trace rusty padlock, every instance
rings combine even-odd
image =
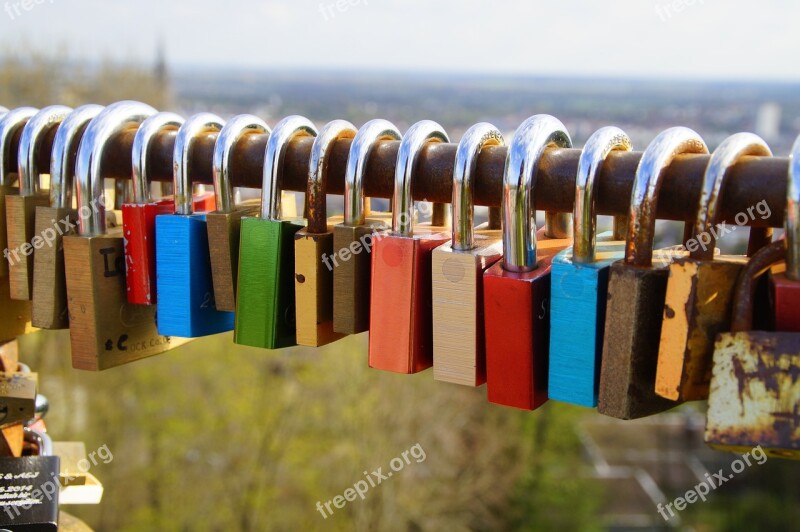
[[[243,218],[241,224],[239,269],[235,334],[234,338],[236,343],[249,346],[274,349],[296,345],[294,258],[294,234],[303,227],[294,221],[282,219],[280,177],[287,145],[294,138],[304,136],[317,136],[317,130],[308,119],[298,116],[290,116],[278,122],[268,141],[265,156],[260,217]]]
[[[712,447],[741,453],[757,447],[770,456],[800,459],[800,350],[800,335],[796,332],[771,332],[750,330],[753,322],[754,281],[772,265],[787,258],[787,248],[784,241],[778,241],[758,251],[742,271],[735,290],[733,318],[730,332],[718,334],[713,355],[713,368],[710,386],[705,441]]]
[[[613,264],[610,271],[598,403],[598,412],[621,419],[634,419],[657,413],[673,407],[676,402],[662,398],[655,393],[656,370],[667,281],[669,274],[668,262],[674,258],[674,250],[654,253],[653,247],[656,219],[656,205],[665,170],[676,156],[689,153],[706,154],[708,150],[701,137],[689,128],[673,127],[659,134],[646,149],[637,168],[631,196],[628,231],[624,259]]]
[[[255,216],[257,212],[257,205],[236,205],[230,174],[234,150],[239,141],[252,136],[268,135],[272,132],[267,123],[255,116],[245,114],[234,117],[225,124],[216,139],[212,168],[217,210],[206,215],[208,239],[212,246],[211,261],[214,295],[217,310],[235,312],[239,254],[241,219],[245,216]]]
[[[35,214],[37,206],[45,206],[49,204],[49,192],[41,186],[41,173],[50,174],[50,169],[40,173],[39,162],[39,153],[46,137],[54,132],[72,109],[66,106],[54,105],[42,109],[28,121],[22,131],[18,151],[19,195],[6,196],[6,208],[8,239],[9,249],[19,249],[24,256],[22,260],[9,263],[10,298],[23,301],[32,299],[34,253],[45,245],[44,236],[35,234]]]
[[[548,395],[550,399],[591,407],[597,406],[598,386],[605,322],[609,269],[612,263],[624,256],[624,235],[605,233],[596,236],[595,190],[597,177],[608,155],[614,151],[632,151],[631,139],[620,129],[610,126],[599,129],[588,139],[581,155],[576,178],[574,216],[574,246],[559,253],[552,261],[550,344]],[[616,230],[626,228],[618,216],[614,221]]]
[[[503,135],[494,125],[480,122],[467,130],[458,145],[453,176],[452,215],[452,232],[451,241],[435,249],[432,255],[433,358],[434,380],[478,387],[486,381],[486,365],[484,328],[483,273],[502,257],[502,233],[488,224],[474,229],[474,177],[480,152],[487,146],[504,146]]]
[[[370,154],[379,141],[400,140],[402,135],[392,123],[382,119],[372,119],[359,129],[351,144],[345,178],[344,211],[344,221],[334,227],[334,254],[331,259],[334,265],[334,331],[343,334],[356,334],[369,330],[370,314],[370,300],[373,240],[376,233],[386,228],[385,220],[369,212],[369,204],[364,192],[364,180]]]
[[[772,271],[769,277],[771,295],[774,302],[774,314],[775,330],[782,331],[800,332],[800,137],[795,141],[790,158],[790,162],[787,183],[787,208],[785,220],[785,237],[787,249],[787,256],[784,272]]]
[[[724,224],[718,225],[725,177],[730,168],[743,156],[771,156],[771,151],[765,141],[753,133],[737,133],[723,141],[714,151],[705,172],[694,228],[694,237],[687,242],[689,257],[680,257],[670,263],[658,357],[655,390],[658,395],[674,401],[702,400],[707,398],[715,339],[717,334],[729,329],[734,289],[740,272],[748,259],[744,256],[714,256],[717,233],[724,234]],[[758,250],[761,243],[769,243],[769,239],[764,236],[772,231],[761,228],[752,228],[750,235],[749,254]]]
[[[177,131],[184,122],[184,118],[172,112],[159,112],[145,120],[135,134],[132,150],[132,174],[133,202],[123,204],[122,211],[125,240],[125,264],[128,301],[133,304],[151,305],[157,303],[156,274],[156,242],[155,217],[161,214],[173,214],[175,209],[174,200],[167,198],[157,201],[151,199],[149,172],[150,144],[159,133],[166,131]]]
[[[416,373],[433,366],[432,294],[431,275],[433,249],[443,244],[451,238],[449,230],[428,224],[414,224],[415,206],[412,195],[412,179],[417,170],[418,154],[428,143],[450,141],[440,124],[429,120],[424,120],[411,125],[401,141],[395,171],[394,191],[392,201],[392,231],[374,236],[371,284],[369,353],[369,367],[401,373]]]
[[[553,147],[570,148],[572,144],[567,130],[559,120],[549,115],[536,115],[524,121],[515,132],[506,157],[503,180],[502,211],[503,235],[503,258],[484,273],[484,295],[487,398],[493,403],[529,410],[537,408],[547,400],[547,388],[550,321],[550,274],[553,255],[572,244],[570,239],[556,238],[542,239],[536,230],[534,197],[540,160],[546,149]],[[563,215],[547,214],[547,220],[561,232],[565,231]]]
[[[177,341],[157,334],[154,306],[128,304],[124,261],[122,227],[106,230],[105,195],[102,162],[109,141],[117,135],[128,132],[133,133],[145,119],[157,112],[152,107],[138,102],[122,101],[108,106],[89,123],[80,144],[76,166],[79,235],[64,236],[64,248],[73,368],[90,370],[102,370],[160,353],[176,345]]]
[[[9,249],[7,240],[6,203],[7,198],[18,194],[19,189],[13,186],[12,174],[8,170],[8,163],[11,159],[10,155],[12,141],[17,134],[21,132],[28,120],[36,114],[37,109],[26,107],[22,107],[7,112],[0,117],[0,246],[4,251],[4,259],[0,261],[0,342],[11,340],[30,331],[31,311],[31,305],[29,301],[18,301],[10,299],[9,262],[24,260],[24,255],[20,257],[20,250]]]
[[[327,344],[344,336],[333,331],[333,265],[331,261],[334,253],[333,225],[327,217],[327,175],[331,152],[337,140],[354,138],[357,132],[352,123],[342,120],[334,120],[323,127],[314,141],[309,162],[309,175],[306,196],[307,226],[295,233],[295,279],[297,344],[314,347]]]
[[[104,108],[99,105],[88,104],[77,108],[70,113],[59,126],[54,139],[51,158],[49,206],[37,206],[35,216],[35,234],[42,236],[48,244],[37,250],[34,255],[33,295],[32,304],[32,326],[48,329],[63,329],[69,326],[66,292],[66,276],[64,265],[63,235],[74,234],[78,216],[77,210],[72,208],[73,198],[75,160],[81,138],[88,124]]]

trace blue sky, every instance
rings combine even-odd
[[[0,0],[0,43],[4,47],[23,43],[48,51],[67,49],[75,57],[95,59],[104,58],[151,61],[158,38],[164,41],[168,59],[172,65],[231,66],[278,68],[313,68],[323,66],[334,69],[452,71],[458,72],[643,77],[647,78],[800,80],[797,58],[800,52],[800,2],[793,0],[567,0],[562,2],[530,0],[323,0],[11,0]]]

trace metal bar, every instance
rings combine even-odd
[[[735,214],[749,210],[756,216],[748,216],[748,225],[782,227],[785,212],[788,157],[745,157],[731,169],[724,193],[722,215],[725,222],[734,223]],[[709,155],[686,155],[676,159],[667,170],[657,209],[657,218],[683,221],[691,219],[696,209],[702,179]],[[574,200],[574,183],[581,149],[553,149],[546,152],[540,164],[535,204],[538,210],[571,212]],[[600,175],[596,193],[598,213],[604,215],[627,215],[634,173],[643,152],[613,152],[608,157]],[[446,203],[451,200],[452,176],[457,144],[435,143],[421,150],[419,163],[420,175],[414,182],[414,199]],[[261,188],[266,135],[252,135],[241,140],[235,149],[232,164],[232,181],[235,186]],[[476,205],[500,206],[503,171],[507,147],[486,147],[479,156],[475,200]],[[371,197],[389,198],[393,192],[394,170],[399,141],[382,141],[375,147],[368,164],[365,179],[365,193]],[[312,138],[299,138],[290,143],[285,158],[282,189],[292,191],[305,191]],[[112,141],[103,163],[107,177],[129,178],[131,174],[131,150],[133,135],[121,135]],[[176,132],[165,132],[156,137],[152,145],[150,176],[157,181],[172,181],[172,154]],[[210,184],[215,134],[209,134],[197,141],[191,157],[190,170],[193,182]],[[343,139],[336,142],[331,157],[327,189],[330,194],[343,194],[345,168],[351,140]],[[751,209],[761,201],[766,201],[772,214],[764,220]],[[9,160],[5,161],[9,168],[16,168],[16,139]],[[40,164],[48,165],[49,146],[43,147]]]

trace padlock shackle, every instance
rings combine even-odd
[[[319,234],[327,232],[327,200],[326,196],[327,186],[327,175],[331,152],[336,141],[342,139],[352,139],[357,135],[357,129],[353,124],[345,120],[333,120],[324,126],[319,132],[313,143],[309,163],[309,174],[306,198],[307,232],[311,234]]]
[[[271,135],[271,129],[266,122],[256,116],[249,114],[241,114],[230,119],[221,130],[215,142],[212,166],[212,174],[214,186],[216,210],[221,213],[233,213],[235,205],[231,174],[231,163],[237,143],[243,138],[252,135]]]
[[[38,109],[31,107],[20,107],[7,112],[0,117],[0,161],[4,161],[9,160],[11,148],[12,140],[19,129],[23,128],[28,121],[38,112]],[[11,186],[5,164],[0,164],[0,186]]]
[[[701,192],[698,203],[698,208],[694,226],[694,238],[698,238],[702,235],[708,235],[710,242],[704,246],[699,246],[690,251],[690,258],[697,260],[713,260],[716,241],[712,227],[718,223],[722,205],[722,196],[727,172],[744,156],[772,156],[772,152],[767,143],[760,137],[752,133],[742,132],[729,136],[714,150],[709,161],[703,178]],[[750,231],[750,245],[748,249],[748,254],[756,253],[758,244],[768,239],[766,233],[770,233],[772,229],[752,227]]]
[[[103,156],[113,137],[126,132],[134,133],[145,119],[158,112],[150,106],[136,101],[121,101],[108,106],[89,122],[79,145],[76,166],[78,218],[79,234],[84,237],[106,234],[106,215],[104,177],[102,172]]]
[[[44,138],[54,130],[52,129],[58,128],[73,108],[61,105],[54,105],[43,108],[32,117],[23,128],[18,148],[18,169],[20,196],[32,196],[41,192],[41,174],[39,166],[39,154]],[[48,168],[46,173],[50,174],[52,170]]]
[[[731,324],[731,333],[744,332],[752,329],[753,315],[753,306],[756,290],[756,285],[755,281],[773,265],[786,259],[787,255],[787,249],[784,241],[778,240],[762,248],[752,256],[739,275],[735,289],[733,304],[733,314]]]
[[[573,262],[578,263],[595,263],[596,233],[596,213],[595,186],[597,178],[608,155],[613,151],[632,151],[633,147],[630,139],[624,131],[614,126],[607,126],[596,131],[587,141],[580,157],[576,179],[573,236]],[[615,233],[620,230],[622,225],[621,221],[615,218]]]
[[[71,208],[73,196],[75,168],[78,150],[81,139],[90,121],[96,117],[105,107],[94,104],[88,104],[76,108],[66,117],[56,131],[51,154],[50,183],[50,206],[56,208]]]
[[[152,202],[149,177],[149,155],[151,142],[158,134],[164,131],[177,130],[182,126],[185,121],[180,115],[170,112],[159,112],[145,120],[135,134],[132,147],[132,176],[133,202],[140,205]]]
[[[494,125],[484,122],[473,125],[467,130],[458,144],[453,175],[452,214],[452,250],[467,251],[474,248],[474,184],[478,158],[482,149],[487,146],[504,146],[505,142],[502,133]]]
[[[787,183],[787,210],[785,220],[785,238],[787,253],[786,275],[790,280],[800,281],[800,136],[795,141],[791,152]]]
[[[1,106],[0,107],[0,118],[2,118],[2,114],[3,115],[9,111],[8,108]]]
[[[556,118],[550,115],[540,114],[526,119],[516,131],[508,149],[504,170],[501,206],[503,225],[503,269],[514,272],[533,271],[537,265],[537,249],[534,195],[540,159],[548,147],[571,148],[572,142],[565,126]]]
[[[708,148],[699,134],[686,127],[672,127],[660,133],[648,146],[643,154],[636,171],[631,197],[629,216],[629,227],[626,241],[625,260],[627,264],[639,267],[649,267],[652,263],[656,216],[656,208],[658,196],[666,169],[677,156],[685,154],[708,154]]]
[[[23,429],[23,437],[26,442],[33,444],[35,444],[39,452],[38,456],[53,456],[53,443],[51,438],[47,433],[25,426]]]
[[[344,194],[344,226],[359,226],[365,224],[367,211],[363,185],[364,181],[363,177],[371,151],[378,141],[385,140],[401,140],[402,136],[398,129],[389,121],[382,119],[373,119],[364,124],[358,131],[351,144],[348,157],[345,175]]]
[[[409,236],[413,235],[414,213],[414,202],[412,194],[412,180],[416,169],[419,153],[428,143],[435,142],[449,143],[449,137],[442,126],[432,120],[422,120],[412,125],[403,137],[400,144],[395,169],[394,191],[392,198],[392,232],[400,236]]]
[[[203,112],[193,115],[181,125],[176,136],[173,154],[173,177],[174,191],[175,213],[181,215],[189,215],[193,213],[193,197],[192,182],[189,175],[189,170],[192,146],[197,138],[203,135],[218,134],[224,126],[224,120],[215,114]]]
[[[290,141],[298,137],[317,136],[317,131],[313,123],[306,118],[298,115],[291,115],[278,122],[270,136],[265,149],[261,204],[261,219],[280,220],[282,216],[281,207],[281,190],[280,175],[286,150]]]

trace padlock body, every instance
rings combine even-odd
[[[433,344],[433,363],[434,379],[469,386],[479,386],[486,382],[486,366],[483,280],[484,272],[502,258],[502,242],[496,238],[475,234],[475,249],[467,251],[453,250],[451,241],[433,250],[432,259]]]
[[[711,374],[714,344],[718,333],[729,330],[735,286],[740,272],[746,263],[746,257],[723,256],[710,260],[695,260],[688,258],[679,258],[670,264],[659,347],[656,381],[656,393],[662,397],[675,401],[682,401],[707,399]]]
[[[43,237],[35,234],[35,213],[37,206],[48,206],[50,197],[46,194],[36,194],[38,195],[24,196],[14,195],[6,197],[6,208],[8,239],[8,249],[20,250],[23,260],[9,262],[9,277],[11,298],[17,300],[31,300],[33,289],[33,275],[34,253],[42,248],[45,244]]]
[[[333,331],[333,265],[331,261],[334,249],[333,232],[319,233],[309,233],[305,228],[295,233],[295,280],[297,344],[306,346],[315,347],[327,344],[340,339],[343,335]]]
[[[370,316],[370,298],[372,263],[372,249],[375,237],[380,230],[367,225],[355,226],[340,224],[334,227],[334,242],[331,260],[334,266],[334,306],[333,331],[342,334],[356,334],[369,330]],[[352,249],[360,249],[360,253],[353,253]]]
[[[208,236],[204,213],[189,215],[161,215],[156,218],[156,243],[158,330],[161,335],[189,338],[200,337],[232,330],[234,323],[234,313],[217,311],[215,304],[210,261]]]
[[[46,244],[34,253],[34,274],[32,308],[32,326],[48,329],[66,329],[69,325],[66,290],[66,276],[64,259],[63,236],[75,234],[78,221],[78,212],[74,209],[67,208],[41,207],[36,208],[35,234],[44,236]]]
[[[294,248],[294,235],[302,226],[288,221],[276,221],[257,218],[243,218],[241,225],[241,235],[235,331],[234,341],[238,344],[270,349],[276,349],[296,345],[295,311]]]
[[[60,463],[58,456],[26,456],[16,458],[4,457],[0,458],[0,490],[4,495],[0,508],[0,529],[14,531],[31,531],[42,532],[58,530],[59,506],[59,486],[58,479]]]
[[[713,373],[710,386],[705,441],[714,448],[742,453],[759,446],[770,456],[800,459],[800,347],[800,335],[795,333],[753,331],[720,334],[716,342],[713,360]]]
[[[38,384],[38,373],[10,372],[0,372],[0,409],[4,416],[0,423],[0,427],[4,428],[14,424],[27,422],[35,417],[35,406]]]
[[[31,301],[12,300],[10,297],[10,287],[8,277],[0,277],[0,342],[6,342],[33,331],[31,324]]]
[[[0,185],[0,250],[4,250],[8,249],[11,252],[15,251],[11,248],[9,248],[8,239],[7,214],[6,210],[7,198],[19,194],[19,189],[15,187]],[[12,252],[0,262],[0,278],[9,278],[9,262],[13,257],[15,261],[21,261],[25,257],[18,251],[15,257]]]
[[[548,356],[550,329],[550,285],[552,256],[539,259],[537,268],[531,272],[518,273],[505,270],[501,261],[496,263],[486,271],[483,278],[485,323],[487,399],[492,403],[527,410],[534,410],[548,400]]]
[[[425,370],[433,365],[432,310],[432,288],[431,281],[432,251],[450,239],[449,233],[429,233],[405,237],[383,233],[374,237],[371,285],[369,354],[369,367],[377,369],[409,374]]]
[[[106,369],[158,354],[178,345],[183,342],[159,334],[156,327],[155,306],[135,305],[128,303],[124,261],[123,241],[121,228],[115,228],[105,235],[88,237],[74,235],[64,237],[64,247],[68,305],[70,317],[70,336],[73,368],[97,371]]]
[[[619,260],[610,267],[605,327],[598,400],[598,412],[621,419],[634,419],[664,411],[678,404],[655,394],[655,381],[663,312],[669,270],[666,264],[647,267],[632,267]]]
[[[254,208],[240,208],[230,213],[212,212],[207,215],[207,229],[211,252],[211,260],[213,284],[217,310],[234,312],[236,308],[236,291],[238,275],[238,268],[241,222],[242,218],[246,216],[255,216],[258,211]]]
[[[611,264],[624,256],[625,241],[612,241],[610,233],[597,236],[596,251],[596,262],[578,263],[573,260],[572,248],[563,251],[554,257],[552,265],[551,289],[550,348],[548,393],[550,399],[590,407],[597,406],[602,351],[605,326],[609,271]]]
[[[169,197],[161,200],[144,204],[123,204],[122,211],[125,240],[126,272],[128,287],[128,299],[130,303],[137,304],[151,305],[157,303],[156,270],[156,216],[160,215],[171,214],[175,213],[174,200]],[[193,213],[206,212],[215,208],[215,198],[213,193],[204,193],[193,197]]]
[[[795,332],[800,332],[800,281],[794,281],[786,277],[785,273],[772,273],[770,276],[770,290],[774,304],[774,327],[776,331]]]

